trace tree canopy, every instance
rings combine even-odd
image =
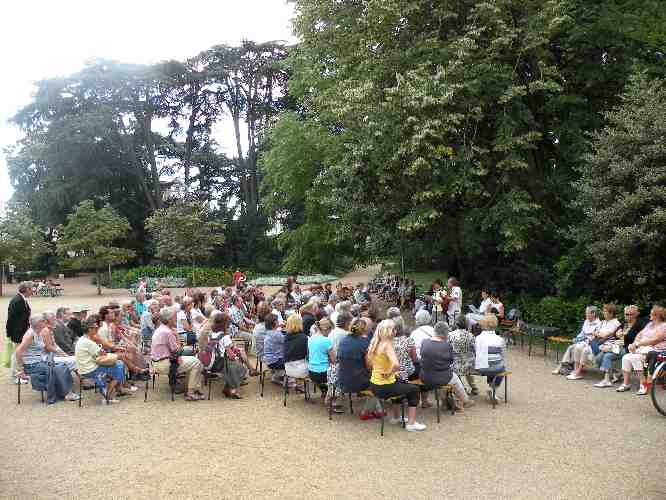
[[[57,254],[74,268],[95,269],[98,294],[101,294],[100,269],[108,265],[122,264],[135,255],[133,251],[122,247],[113,246],[114,241],[125,238],[130,228],[128,220],[119,214],[108,204],[97,210],[92,200],[83,200],[67,218],[66,225],[57,227]]]

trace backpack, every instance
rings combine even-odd
[[[198,357],[204,368],[206,370],[210,372],[221,372],[224,364],[224,354],[220,347],[219,339],[209,339],[205,347],[199,352]]]

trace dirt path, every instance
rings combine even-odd
[[[519,498],[523,499],[578,498],[603,499],[666,498],[663,473],[666,419],[657,415],[648,399],[591,387],[596,377],[574,382],[548,374],[554,363],[512,348],[507,361],[514,374],[509,381],[509,403],[494,410],[481,396],[476,406],[455,417],[445,413],[437,425],[434,410],[423,410],[420,419],[429,426],[425,432],[410,434],[390,425],[381,439],[377,421],[362,422],[355,416],[337,415],[330,422],[322,405],[305,403],[302,396],[293,395],[284,409],[278,387],[267,385],[265,398],[259,398],[256,378],[242,389],[243,401],[224,400],[217,386],[212,401],[186,403],[181,398],[171,403],[165,383],[146,403],[138,396],[109,408],[95,404],[88,392],[82,409],[71,403],[42,406],[36,393],[25,391],[23,405],[16,405],[16,386],[9,384],[6,370],[0,373],[1,426],[3,430],[0,447],[0,498],[156,498],[383,498]],[[363,280],[363,273],[344,277],[345,281]]]

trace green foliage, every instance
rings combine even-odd
[[[4,264],[12,263],[19,268],[30,268],[41,255],[45,254],[48,250],[43,230],[33,222],[31,211],[28,207],[11,204],[6,209],[4,214],[0,219],[0,262]]]
[[[188,280],[188,286],[192,284],[192,275],[193,271],[192,267],[157,265],[151,265],[149,266],[142,266],[129,269],[120,269],[112,271],[111,278],[110,288],[127,288],[131,285],[137,283],[142,277],[163,279],[171,277],[184,279]],[[214,267],[194,267],[194,281],[199,286],[224,286],[232,284],[233,278],[233,272],[227,269]],[[100,277],[102,286],[109,287],[108,273],[103,273]],[[93,276],[93,284],[96,284],[96,278]]]
[[[37,280],[46,279],[48,275],[45,271],[25,271],[21,272],[17,272],[15,275],[16,282]]]
[[[509,297],[503,300],[506,315],[510,308],[517,308],[521,311],[522,319],[529,323],[560,328],[562,336],[573,336],[578,333],[581,324],[584,319],[585,308],[590,305],[598,305],[601,311],[600,304],[594,304],[589,297],[580,297],[573,299],[555,296],[547,296],[540,299],[527,296],[519,296],[513,299]]]
[[[209,258],[215,248],[222,245],[225,239],[223,233],[224,225],[210,219],[210,214],[207,206],[201,203],[193,201],[179,200],[167,208],[158,210],[146,221],[146,227],[153,235],[156,241],[156,253],[159,258],[168,261],[183,263],[191,263],[193,267],[196,262]],[[193,272],[192,277],[194,283],[196,283],[196,277]]]
[[[99,209],[95,208],[93,201],[85,200],[78,205],[74,211],[68,216],[66,226],[58,226],[57,254],[75,268],[94,268],[98,274],[101,267],[125,262],[134,256],[134,251],[113,246],[113,242],[126,236],[129,230],[129,223],[127,219],[117,214],[114,209],[107,205]],[[98,294],[101,294],[101,288],[98,283]]]
[[[624,300],[661,298],[666,294],[666,271],[663,266],[666,249],[666,147],[663,140],[666,135],[666,79],[650,79],[643,74],[633,79],[617,108],[606,113],[607,127],[593,135],[592,150],[581,167],[581,180],[577,183],[578,193],[577,203],[584,213],[584,218],[575,231],[576,241],[584,248],[595,264],[595,276],[605,287],[610,295]]]

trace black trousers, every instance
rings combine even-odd
[[[309,377],[314,383],[318,385],[322,394],[325,394],[327,390],[327,372],[315,372],[309,371]]]
[[[405,383],[397,380],[394,384],[385,384],[379,385],[371,384],[371,389],[377,398],[381,399],[385,399],[389,397],[400,396],[404,396],[407,398],[409,407],[418,407],[420,389],[418,386]]]

